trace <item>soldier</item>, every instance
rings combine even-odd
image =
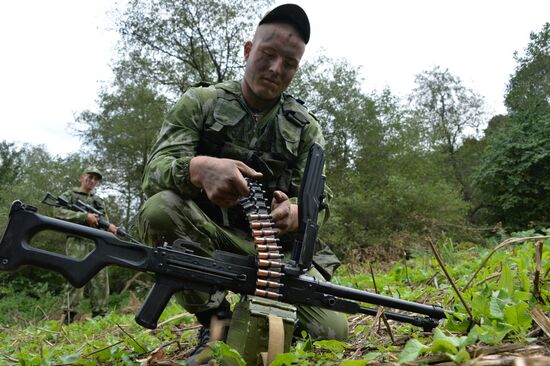
[[[65,321],[68,323],[74,321],[79,309],[79,305],[86,295],[89,297],[93,317],[106,314],[109,292],[109,281],[107,268],[104,268],[89,282],[82,288],[67,287],[67,302],[66,317]],[[83,171],[79,178],[80,186],[64,192],[60,197],[64,199],[71,204],[76,204],[79,200],[97,209],[108,222],[108,219],[103,200],[95,194],[96,188],[102,179],[102,175],[97,168],[90,166]],[[92,227],[98,227],[99,221],[98,215],[93,213],[79,212],[64,208],[56,207],[54,210],[54,216],[60,219]],[[66,254],[71,257],[82,258],[90,251],[90,242],[82,238],[68,235],[66,243]],[[110,224],[106,231],[116,234],[118,228],[114,224]]]
[[[252,41],[244,43],[245,72],[242,81],[230,81],[212,85],[204,84],[189,88],[166,117],[146,166],[142,186],[148,198],[141,209],[138,218],[141,237],[150,244],[161,245],[182,238],[200,243],[199,255],[210,256],[214,250],[223,250],[243,254],[255,254],[254,245],[237,200],[249,193],[246,178],[260,178],[268,194],[272,198],[271,209],[273,220],[287,251],[298,228],[298,214],[297,197],[309,150],[313,143],[325,144],[318,121],[298,99],[284,93],[296,72],[310,36],[309,20],[303,9],[293,3],[276,7],[260,20]],[[195,351],[199,352],[209,338],[208,328],[213,317],[222,318],[231,316],[224,292],[211,295],[195,291],[185,291],[175,296],[185,309],[194,314],[203,326],[200,333],[201,342]],[[347,318],[343,314],[318,308],[298,306],[298,331],[305,329],[313,338],[344,339],[348,336]],[[326,246],[314,256],[315,267],[307,273],[319,279],[328,280],[339,261]],[[328,217],[328,209],[320,213],[320,223]]]

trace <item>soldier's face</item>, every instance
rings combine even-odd
[[[306,45],[292,25],[272,23],[274,24],[264,24],[258,27],[253,41],[245,44],[244,53],[246,61],[246,66],[243,87],[243,91],[246,101],[254,108],[259,108],[264,104],[273,103],[287,88],[295,74],[302,56]]]
[[[87,173],[81,175],[79,180],[81,185],[80,187],[81,191],[88,193],[95,189],[101,180],[98,175],[94,174]]]

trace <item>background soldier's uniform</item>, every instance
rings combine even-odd
[[[67,286],[68,298],[68,311],[75,312],[81,312],[78,308],[83,299],[87,296],[90,300],[92,315],[104,315],[107,310],[109,292],[109,281],[107,268],[104,268],[84,286],[80,288],[75,288],[71,286]],[[72,204],[76,204],[78,200],[90,205],[102,213],[102,216],[108,221],[104,203],[102,199],[92,193],[89,194],[79,191],[79,186],[63,193],[60,197]],[[66,247],[66,254],[71,257],[82,258],[94,248],[89,240],[73,236],[67,236]],[[56,218],[87,226],[86,220],[87,213],[56,207],[53,211]]]
[[[165,242],[171,243],[178,238],[185,238],[201,244],[200,254],[209,255],[216,249],[242,254],[255,254],[255,248],[240,205],[224,210],[210,203],[205,194],[190,182],[189,171],[189,162],[197,154],[239,160],[263,174],[262,182],[266,191],[266,198],[271,199],[274,190],[284,191],[295,204],[310,147],[314,143],[325,144],[317,121],[300,102],[288,95],[282,95],[280,101],[269,111],[258,118],[246,106],[238,82],[232,81],[209,86],[205,85],[189,89],[167,116],[146,167],[143,183],[143,189],[149,198],[140,211],[139,220],[140,234],[145,241],[154,245],[160,245]],[[308,306],[297,306],[298,329],[306,329],[313,338],[344,339],[348,334],[347,320],[344,314]],[[177,295],[179,301],[191,314],[216,308],[224,297],[224,293],[217,293],[211,296],[202,292],[186,291]],[[316,278],[328,280],[339,262],[330,249],[319,241],[318,249],[314,259],[315,266],[308,273]],[[285,250],[290,252],[293,236],[280,237]],[[319,222],[323,223],[328,216],[328,208],[319,214]],[[332,193],[327,189],[328,200]]]

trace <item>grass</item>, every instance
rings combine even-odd
[[[386,322],[379,316],[349,315],[351,337],[347,342],[329,341],[313,341],[305,334],[295,342],[290,352],[277,356],[274,365],[346,365],[418,363],[425,357],[437,357],[459,364],[468,364],[482,347],[498,347],[502,345],[542,346],[540,354],[548,356],[549,342],[533,315],[536,308],[546,317],[550,310],[550,240],[516,238],[510,244],[487,247],[449,241],[436,245],[444,253],[443,260],[463,299],[459,298],[432,254],[416,254],[415,258],[392,263],[386,271],[372,270],[368,263],[353,263],[340,269],[334,281],[338,284],[374,292],[375,282],[377,291],[382,294],[423,303],[437,303],[461,314],[459,318],[447,321],[432,333],[426,333],[416,327],[391,321]],[[198,327],[192,315],[186,313],[172,300],[159,321],[167,322],[152,332],[137,325],[134,320],[135,304],[127,295],[113,296],[111,312],[102,318],[88,319],[64,326],[56,315],[59,303],[58,295],[53,294],[48,285],[35,284],[32,292],[16,291],[8,285],[1,290],[0,308],[0,365],[55,365],[68,364],[91,365],[130,365],[159,362],[182,364],[188,351],[193,348]],[[215,349],[218,358],[229,357],[231,349],[222,345]],[[239,297],[231,296],[233,303]]]

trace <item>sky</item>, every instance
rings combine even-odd
[[[379,91],[386,87],[402,98],[414,88],[414,76],[438,65],[463,81],[463,85],[485,97],[489,116],[506,113],[503,101],[506,85],[516,65],[513,55],[515,51],[522,52],[529,42],[529,33],[540,31],[545,22],[550,22],[550,0],[498,0],[390,0],[378,1],[356,0],[293,0],[304,8],[311,22],[311,37],[304,59],[323,53],[332,58],[345,58],[354,66],[360,67],[364,92]],[[117,35],[110,12],[121,3],[113,0],[20,0],[0,2],[0,140],[22,144],[44,145],[51,154],[61,156],[78,151],[81,141],[69,131],[69,125],[81,111],[95,108],[99,87],[111,78],[110,63],[116,52]],[[286,2],[277,0],[276,5]]]

